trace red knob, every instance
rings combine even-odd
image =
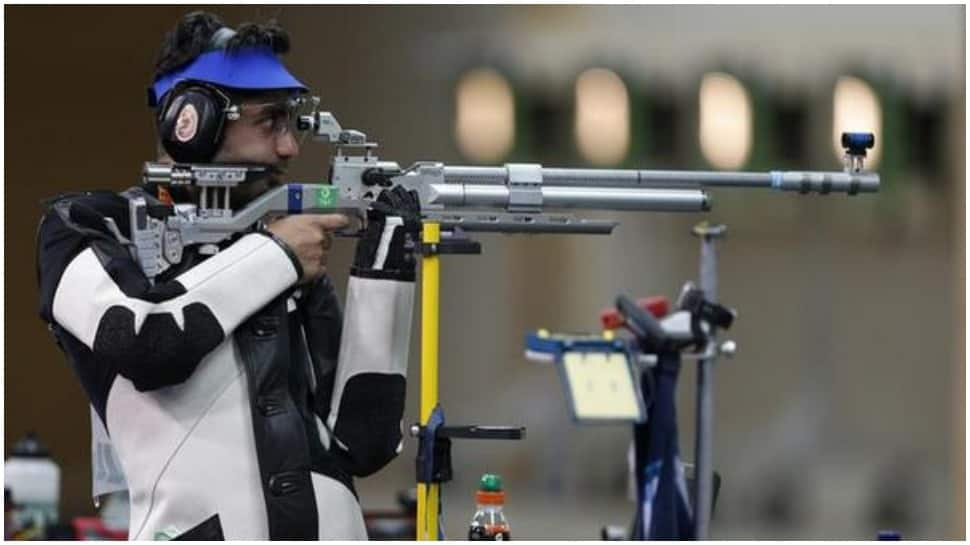
[[[604,330],[614,330],[623,327],[625,322],[621,314],[616,309],[610,308],[602,311],[600,315],[600,320]]]
[[[656,318],[662,318],[668,314],[669,310],[669,302],[666,296],[649,296],[651,297],[642,298],[637,300],[637,305],[649,312]]]

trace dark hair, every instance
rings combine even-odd
[[[196,11],[187,14],[181,18],[173,30],[167,33],[163,39],[155,63],[154,79],[185,66],[209,48],[213,35],[221,28],[226,26],[218,16],[208,12]],[[267,47],[277,54],[284,54],[289,51],[290,43],[289,35],[274,19],[264,24],[252,23],[244,23],[238,27],[235,35],[230,38],[226,44],[225,49],[230,52],[250,47]]]
[[[271,49],[275,54],[280,55],[287,53],[290,47],[290,39],[288,34],[275,20],[271,20],[265,24],[244,23],[238,27],[234,36],[227,41],[226,50],[230,53],[244,48],[255,47],[265,47]]]

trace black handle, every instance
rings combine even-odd
[[[501,426],[486,426],[472,425],[470,426],[446,426],[438,429],[437,434],[440,437],[467,439],[491,439],[514,440],[522,439],[525,435],[525,427]]]
[[[658,320],[651,314],[640,307],[631,299],[624,295],[618,295],[616,301],[616,307],[625,318],[628,326],[636,336],[642,347],[647,350],[654,348],[658,349],[668,343],[669,339]]]

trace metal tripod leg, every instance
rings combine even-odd
[[[711,518],[713,469],[712,459],[714,367],[716,356],[699,361],[697,380],[697,393],[695,450],[697,489],[694,508],[696,539],[708,539],[710,535],[709,527]],[[699,281],[707,299],[712,302],[717,302],[717,241],[726,233],[726,225],[710,225],[705,221],[693,227],[693,233],[701,239],[701,245]],[[713,343],[715,333],[712,329],[711,335]]]

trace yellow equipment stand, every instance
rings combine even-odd
[[[421,317],[421,347],[420,422],[422,426],[427,426],[432,412],[438,401],[438,361],[440,257],[434,252],[422,256]],[[417,483],[417,503],[416,540],[438,540],[438,520],[440,483]],[[422,240],[424,244],[440,244],[440,223],[424,223]]]

